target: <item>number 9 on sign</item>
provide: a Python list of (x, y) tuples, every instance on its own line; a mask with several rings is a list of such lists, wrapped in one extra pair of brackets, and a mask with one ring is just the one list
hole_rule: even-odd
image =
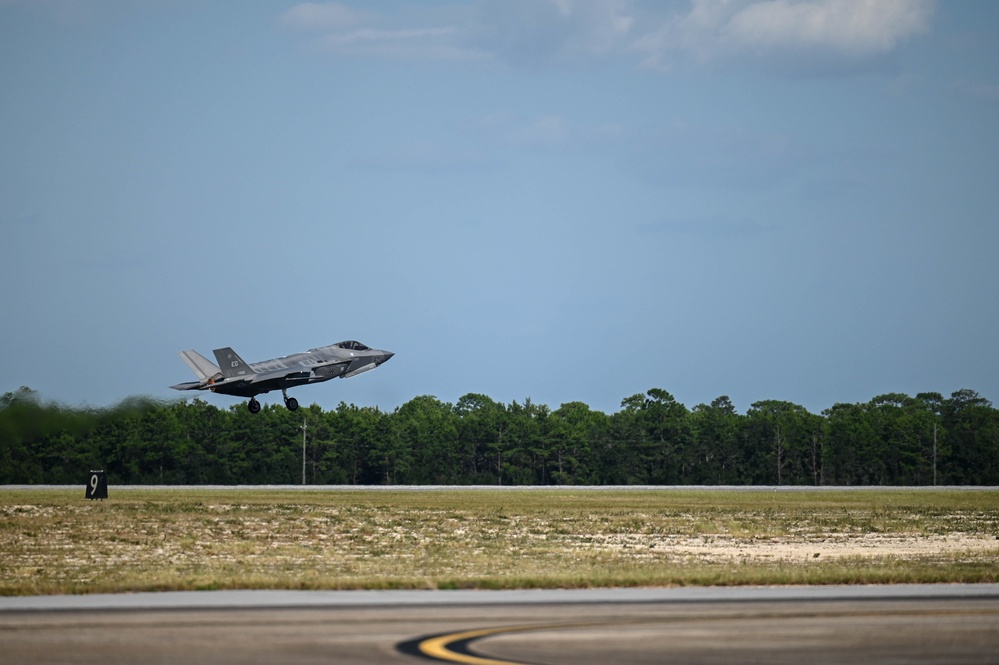
[(86, 499), (106, 499), (108, 496), (107, 479), (104, 470), (98, 471), (91, 471), (89, 482), (86, 489)]

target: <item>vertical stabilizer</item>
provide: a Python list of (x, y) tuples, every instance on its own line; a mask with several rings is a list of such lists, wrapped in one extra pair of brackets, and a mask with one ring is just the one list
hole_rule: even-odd
[(194, 372), (201, 382), (204, 382), (214, 378), (220, 378), (221, 374), (220, 369), (213, 363), (192, 349), (178, 353), (187, 366)]
[(255, 372), (231, 347), (227, 347), (220, 349), (215, 349), (213, 352), (218, 362), (222, 373), (225, 378), (228, 378), (253, 375)]

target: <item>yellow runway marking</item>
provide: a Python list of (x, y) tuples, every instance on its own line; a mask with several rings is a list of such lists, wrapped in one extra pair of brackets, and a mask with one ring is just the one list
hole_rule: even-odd
[(417, 648), (421, 654), (434, 659), (467, 665), (530, 665), (519, 661), (512, 661), (489, 658), (459, 652), (452, 649), (453, 645), (467, 643), (481, 638), (510, 633), (581, 628), (610, 625), (616, 623), (633, 623), (633, 619), (624, 621), (592, 621), (512, 626), (472, 630), (446, 634), (425, 639), (418, 643)]
[(482, 629), (448, 634), (427, 639), (421, 642), (418, 646), (419, 650), (425, 655), (439, 660), (470, 665), (523, 665), (514, 661), (499, 660), (460, 653), (450, 650), (449, 646), (457, 642), (462, 642), (499, 634), (541, 629), (548, 626), (515, 626), (513, 627)]
[(833, 618), (843, 618), (899, 616), (931, 616), (996, 615), (999, 611), (990, 609), (968, 610), (918, 610), (887, 610), (790, 613), (765, 613), (759, 614), (735, 613), (730, 615), (709, 617), (661, 618), (648, 618), (507, 626), (463, 631), (430, 637), (415, 643), (416, 650), (425, 657), (441, 661), (466, 665), (531, 665), (522, 661), (503, 660), (473, 655), (468, 648), (469, 643), (482, 638), (511, 633), (569, 629), (602, 626), (666, 622), (671, 623), (687, 620), (712, 621), (739, 619), (769, 619), (818, 617)]

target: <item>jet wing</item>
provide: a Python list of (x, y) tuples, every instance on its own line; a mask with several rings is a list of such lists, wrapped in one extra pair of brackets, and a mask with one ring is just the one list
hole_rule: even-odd
[(287, 380), (307, 380), (312, 374), (308, 371), (304, 371), (297, 369), (284, 369), (280, 370), (274, 370), (266, 372), (254, 374), (246, 378), (249, 383), (265, 383), (270, 381)]
[(248, 383), (257, 384), (277, 383), (284, 384), (298, 384), (334, 378), (343, 374), (347, 371), (351, 360), (335, 360), (307, 368), (287, 368), (262, 372), (246, 377)]

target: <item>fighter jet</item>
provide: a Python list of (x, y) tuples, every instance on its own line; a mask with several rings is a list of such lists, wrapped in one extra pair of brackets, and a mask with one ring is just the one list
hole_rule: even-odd
[(287, 395), (287, 388), (326, 381), (335, 378), (349, 378), (378, 367), (394, 356), (392, 352), (370, 348), (360, 342), (349, 340), (291, 355), (255, 363), (247, 363), (230, 347), (213, 350), (218, 366), (194, 350), (180, 351), (180, 357), (198, 377), (198, 381), (169, 386), (177, 390), (208, 390), (219, 393), (250, 398), (248, 406), (250, 412), (256, 414), (262, 408), (255, 395), (281, 389), (287, 409), (294, 411), (299, 407), (298, 400)]

